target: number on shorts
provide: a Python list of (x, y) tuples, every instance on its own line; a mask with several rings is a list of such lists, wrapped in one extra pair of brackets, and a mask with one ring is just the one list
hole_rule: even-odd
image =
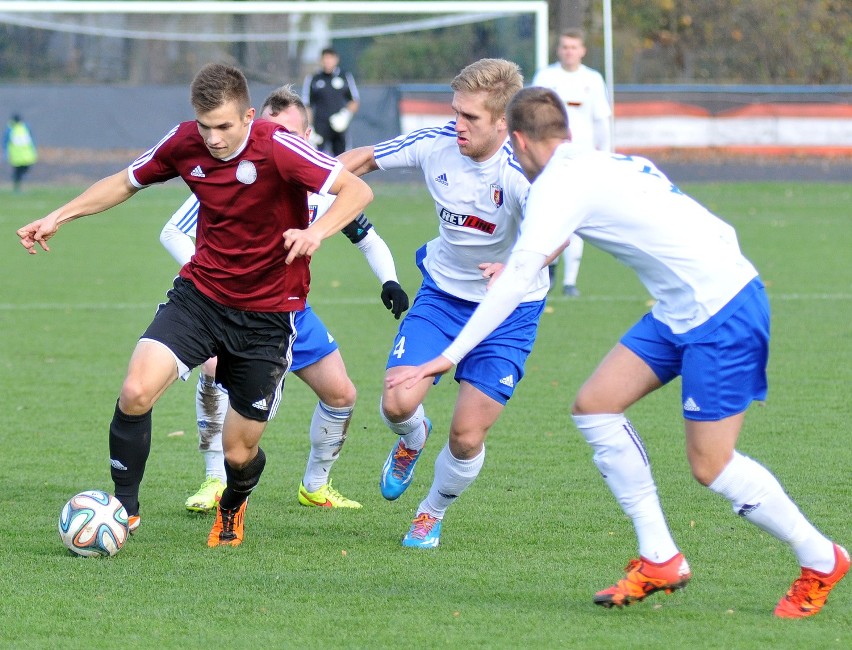
[(399, 340), (395, 346), (392, 353), (395, 356), (400, 360), (405, 352), (405, 335), (399, 339)]

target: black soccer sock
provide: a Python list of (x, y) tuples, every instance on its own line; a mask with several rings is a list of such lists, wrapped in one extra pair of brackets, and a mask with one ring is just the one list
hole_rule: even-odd
[(258, 483), (266, 462), (266, 458), (262, 449), (258, 447), (258, 452), (254, 459), (241, 469), (234, 468), (225, 460), (225, 471), (227, 479), (227, 486), (223, 493), (219, 504), (222, 509), (235, 510), (242, 506)]
[(110, 426), (109, 439), (111, 474), (115, 489), (115, 495), (123, 504), (129, 515), (136, 515), (139, 511), (138, 495), (151, 445), (152, 411), (136, 416), (123, 413), (116, 402), (115, 412)]

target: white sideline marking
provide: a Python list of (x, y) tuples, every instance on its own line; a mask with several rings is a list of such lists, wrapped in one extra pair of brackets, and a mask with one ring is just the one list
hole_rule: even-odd
[[(34, 303), (24, 304), (0, 303), (0, 311), (81, 311), (85, 310), (98, 311), (110, 311), (155, 310), (158, 303), (148, 303)], [(852, 293), (818, 294), (769, 294), (770, 301), (774, 300), (787, 301), (845, 301), (852, 300)], [(321, 297), (315, 299), (311, 297), (309, 301), (311, 305), (333, 306), (338, 305), (356, 305), (381, 304), (379, 297), (370, 297), (325, 299)], [(648, 296), (593, 296), (585, 295), (578, 299), (564, 300), (555, 296), (556, 301), (574, 304), (585, 302), (639, 302), (648, 300)]]

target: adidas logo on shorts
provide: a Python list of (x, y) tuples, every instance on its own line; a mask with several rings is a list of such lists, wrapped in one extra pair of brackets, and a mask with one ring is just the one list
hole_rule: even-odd
[(266, 400), (262, 398), (252, 403), (252, 407), (262, 411), (268, 411), (269, 407)]
[(513, 377), (511, 374), (499, 380), (499, 383), (509, 387), (514, 387), (514, 384)]
[(699, 412), (701, 409), (692, 397), (688, 397), (683, 404), (683, 410), (693, 412)]

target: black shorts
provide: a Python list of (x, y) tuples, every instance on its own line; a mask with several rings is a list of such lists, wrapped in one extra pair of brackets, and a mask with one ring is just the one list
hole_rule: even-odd
[(218, 357), (216, 379), (228, 392), (231, 405), (241, 416), (264, 423), (274, 416), (281, 396), (284, 378), (290, 366), (292, 355), (292, 343), (295, 338), (293, 320), (294, 312), (271, 313), (242, 311), (222, 305), (201, 293), (191, 281), (177, 277), (167, 295), (169, 300), (160, 306), (153, 320), (141, 338), (158, 341), (170, 349), (178, 359), (191, 369), (214, 356)]

